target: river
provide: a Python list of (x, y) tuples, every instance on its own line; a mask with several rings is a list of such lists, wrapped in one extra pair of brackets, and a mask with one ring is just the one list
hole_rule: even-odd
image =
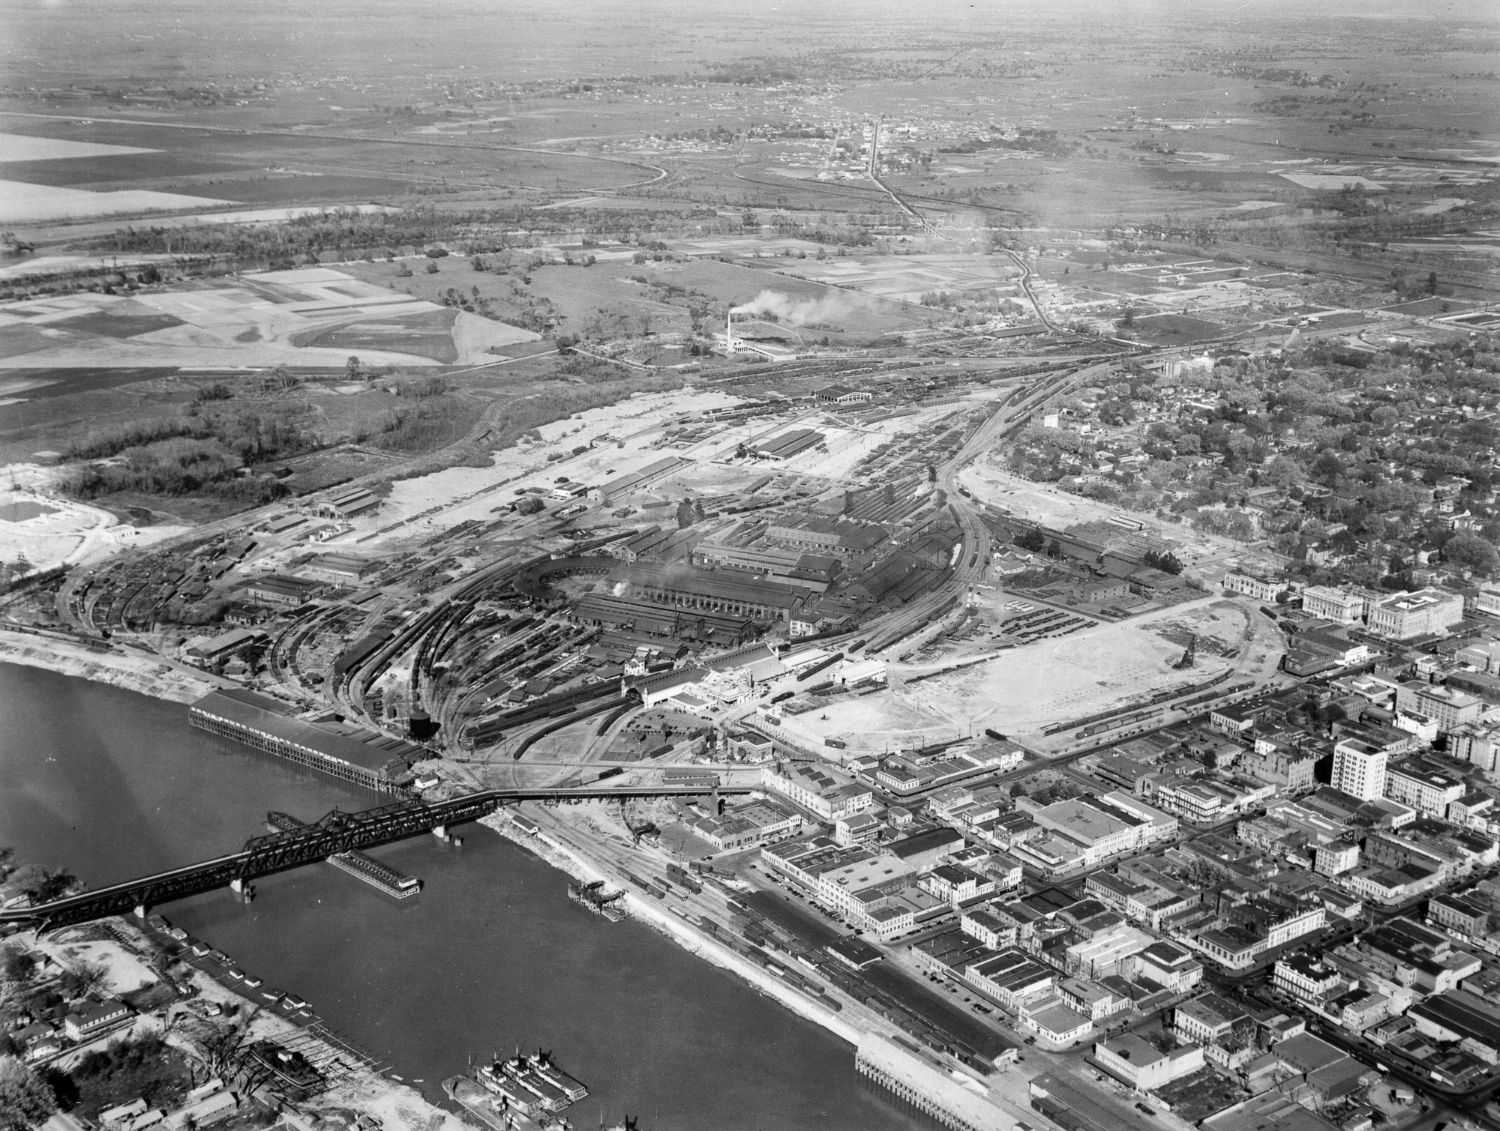
[[(331, 1029), (439, 1099), (438, 1082), (481, 1057), (542, 1047), (592, 1091), (568, 1116), (582, 1130), (630, 1113), (645, 1131), (817, 1128), (821, 1131), (912, 1131), (933, 1126), (871, 1088), (854, 1072), (852, 1048), (636, 922), (609, 923), (568, 901), (564, 874), (480, 826), (465, 826), (461, 849), (424, 837), (375, 850), (370, 854), (426, 881), (422, 895), (401, 904), (325, 864), (258, 880), (256, 901), (244, 905), (225, 890), (160, 907), (172, 921), (228, 953), (241, 968), (310, 1001)], [(31, 862), (66, 868), (92, 887), (217, 855), (262, 832), (266, 811), (281, 810), (311, 821), (334, 807), (363, 809), (383, 799), (189, 728), (186, 707), (50, 672), (0, 663), (0, 840)]]

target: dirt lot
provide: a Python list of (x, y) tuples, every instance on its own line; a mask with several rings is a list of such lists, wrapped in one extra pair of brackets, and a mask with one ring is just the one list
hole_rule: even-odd
[[(1038, 732), (1046, 725), (1127, 704), (1130, 699), (1168, 688), (1195, 684), (1230, 667), (1245, 646), (1245, 633), (1255, 628), (1242, 604), (1206, 597), (1198, 602), (1158, 612), (1128, 623), (1103, 625), (1005, 652), (990, 662), (904, 686), (899, 666), (892, 670), (891, 689), (871, 696), (835, 700), (823, 709), (787, 719), (788, 726), (819, 741), (828, 736), (843, 738), (852, 750), (880, 751), (965, 736), (989, 728), (1033, 742), (1044, 742)], [(1174, 671), (1187, 631), (1200, 636), (1198, 665), (1189, 671)], [(1272, 671), (1279, 654), (1257, 644), (1246, 661), (1263, 675)]]
[(1142, 522), (1146, 530), (1159, 535), (1177, 547), (1174, 551), (1190, 570), (1215, 584), (1225, 565), (1245, 557), (1255, 556), (1250, 549), (1227, 540), (1198, 532), (1183, 524), (1167, 524), (1155, 519), (1012, 475), (1003, 468), (1001, 461), (993, 456), (976, 461), (962, 471), (958, 479), (979, 500), (1011, 513), (1060, 529), (1080, 523), (1105, 520), (1121, 514)]
[(1008, 287), (1020, 272), (1007, 256), (918, 254), (905, 256), (867, 256), (833, 257), (823, 260), (775, 259), (771, 267), (779, 272), (907, 302), (917, 302), (924, 295), (940, 291), (960, 292), (972, 290), (992, 291), (999, 287)]

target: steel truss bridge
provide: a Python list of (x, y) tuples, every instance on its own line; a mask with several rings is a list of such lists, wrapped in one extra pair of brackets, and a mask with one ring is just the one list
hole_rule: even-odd
[(39, 932), (118, 914), (139, 912), (156, 905), (222, 887), (243, 891), (250, 880), (327, 859), (336, 853), (373, 847), (430, 832), (445, 834), (447, 827), (482, 817), (504, 805), (524, 801), (560, 802), (714, 795), (742, 795), (752, 793), (751, 786), (699, 785), (492, 789), (440, 802), (406, 800), (367, 810), (346, 812), (335, 809), (317, 822), (251, 838), (239, 852), (28, 907), (0, 911), (0, 927), (36, 928)]

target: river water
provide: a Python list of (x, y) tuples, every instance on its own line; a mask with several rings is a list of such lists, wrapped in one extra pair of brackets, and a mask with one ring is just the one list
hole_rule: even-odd
[[(438, 1082), (486, 1056), (542, 1047), (592, 1092), (567, 1114), (580, 1131), (627, 1114), (639, 1117), (642, 1131), (817, 1129), (821, 1131), (910, 1131), (931, 1126), (858, 1078), (851, 1047), (635, 922), (610, 923), (567, 900), (565, 875), (480, 826), (464, 826), (461, 849), (425, 837), (374, 850), (371, 854), (426, 882), (421, 896), (399, 903), (325, 864), (258, 880), (256, 901), (243, 905), (226, 890), (160, 907), (173, 922), (228, 953), (241, 968), (310, 1001), (331, 1028), (438, 1099)], [(32, 862), (65, 867), (92, 887), (231, 851), (262, 831), (268, 809), (313, 821), (332, 808), (368, 808), (382, 799), (189, 727), (186, 707), (53, 673), (0, 663), (0, 841)]]

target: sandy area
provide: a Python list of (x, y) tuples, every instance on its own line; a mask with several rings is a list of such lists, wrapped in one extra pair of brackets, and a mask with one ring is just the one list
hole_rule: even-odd
[(0, 629), (0, 662), (26, 665), (104, 683), (161, 699), (177, 702), (191, 702), (221, 685), (210, 677), (166, 665), (139, 654), (118, 651), (98, 652), (64, 639)]
[(991, 290), (1009, 285), (1019, 272), (1009, 257), (975, 254), (944, 254), (938, 253), (895, 256), (866, 256), (834, 257), (823, 260), (778, 260), (774, 267), (785, 273), (892, 299), (915, 302), (925, 295), (945, 291)]
[(6, 132), (0, 132), (0, 164), (158, 152), (153, 149), (72, 140)]
[(48, 255), (0, 266), (0, 280), (10, 280), (66, 274), (74, 272), (129, 269), (150, 263), (171, 263), (175, 257), (166, 254), (150, 253), (136, 253), (122, 256)]
[(1120, 515), (1142, 523), (1146, 533), (1157, 535), (1176, 547), (1176, 553), (1192, 571), (1215, 583), (1225, 564), (1265, 556), (1263, 551), (1195, 531), (1185, 524), (1164, 523), (1151, 516), (1076, 495), (1013, 475), (1003, 467), (1004, 456), (993, 454), (968, 464), (960, 473), (957, 480), (979, 501), (992, 504), (999, 509), (1059, 529), (1086, 522), (1103, 521)]
[(0, 468), (6, 482), (16, 484), (15, 489), (0, 489), (0, 509), (15, 504), (33, 503), (47, 510), (15, 522), (0, 517), (0, 561), (13, 562), (24, 560), (40, 571), (60, 564), (78, 564), (107, 557), (124, 548), (144, 546), (182, 533), (185, 527), (167, 525), (139, 528), (120, 523), (110, 512), (61, 497), (48, 489), (58, 471), (31, 464), (15, 464)]
[(104, 969), (104, 977), (100, 992), (116, 996), (130, 993), (154, 984), (159, 978), (147, 963), (123, 947), (113, 942), (89, 941), (59, 946), (56, 955), (64, 964), (74, 968), (84, 965), (96, 966)]
[(142, 213), (171, 212), (225, 205), (233, 202), (218, 199), (144, 190), (94, 191), (5, 180), (0, 180), (0, 224), (18, 224)]
[[(468, 1131), (466, 1122), (430, 1103), (413, 1088), (365, 1070), (351, 1072), (342, 1083), (300, 1106), (310, 1115), (339, 1108), (373, 1118), (377, 1126), (397, 1131)], [(160, 980), (139, 954), (147, 953), (144, 940), (129, 917), (107, 921), (117, 938), (99, 941), (78, 941), (98, 933), (98, 926), (66, 929), (39, 941), (36, 945), (65, 966), (75, 967), (84, 962), (97, 963), (106, 969), (106, 993), (126, 992)], [(311, 1033), (271, 1012), (256, 1012), (250, 1027), (253, 1036), (273, 1039), (301, 1051), (315, 1064), (320, 1065), (336, 1058), (348, 1063), (346, 1051), (328, 1046)], [(195, 969), (188, 977), (198, 994), (195, 1000), (220, 1003), (225, 1008), (262, 1005), (261, 1001), (241, 996)], [(168, 1042), (187, 1048), (187, 1037), (177, 1029), (183, 1023), (173, 1020), (165, 1032)], [(160, 1027), (161, 1022), (143, 1016), (136, 1025)]]
[[(819, 744), (825, 736), (841, 737), (854, 749), (878, 752), (979, 733), (988, 728), (1023, 737), (1034, 736), (1043, 726), (1123, 705), (1132, 698), (1168, 688), (1198, 683), (1228, 668), (1232, 662), (1214, 651), (1238, 652), (1248, 625), (1248, 612), (1233, 602), (1207, 598), (1125, 623), (1103, 625), (1000, 653), (988, 662), (913, 684), (901, 684), (901, 666), (892, 668), (892, 686), (886, 692), (834, 701), (817, 711), (786, 718), (786, 726)], [(1167, 627), (1194, 630), (1200, 637), (1198, 665), (1186, 672), (1171, 668), (1183, 652), (1183, 645), (1158, 634)]]
[[(457, 467), (415, 478), (396, 481), (390, 495), (376, 513), (353, 519), (352, 530), (331, 542), (356, 542), (395, 524), (408, 524), (391, 534), (400, 538), (445, 529), (463, 521), (493, 519), (495, 509), (513, 501), (515, 490), (529, 486), (551, 488), (559, 475), (592, 485), (628, 473), (670, 455), (689, 454), (652, 446), (664, 424), (678, 415), (736, 403), (737, 398), (720, 392), (683, 390), (634, 396), (616, 404), (589, 410), (540, 427), (541, 443), (523, 441), (496, 453), (489, 468)], [(577, 447), (591, 443), (606, 434), (624, 443), (606, 441), (575, 457), (550, 463), (545, 458), (559, 447)], [(435, 507), (439, 513), (417, 519)]]

